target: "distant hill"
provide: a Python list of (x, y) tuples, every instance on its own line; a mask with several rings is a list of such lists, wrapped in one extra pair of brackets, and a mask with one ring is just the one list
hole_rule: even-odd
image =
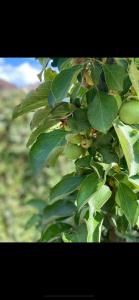
[(16, 90), (14, 89), (20, 90), (26, 93), (30, 92), (30, 91), (34, 90), (38, 87), (39, 83), (31, 84), (28, 85), (24, 87), (20, 88), (19, 89), (16, 85), (9, 82), (5, 80), (1, 79), (0, 80), (0, 89), (1, 91), (5, 90), (3, 91), (8, 90), (6, 91), (11, 90)]
[(16, 85), (13, 84), (5, 80), (1, 79), (0, 80), (0, 90), (12, 90), (17, 89)]
[(40, 83), (36, 83), (34, 84), (30, 84), (25, 87), (21, 88), (21, 90), (25, 92), (29, 92), (36, 89)]

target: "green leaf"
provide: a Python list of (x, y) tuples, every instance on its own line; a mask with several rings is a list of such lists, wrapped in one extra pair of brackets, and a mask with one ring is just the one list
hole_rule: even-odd
[(132, 85), (131, 81), (128, 74), (125, 76), (123, 88), (123, 91), (120, 93), (121, 95), (122, 96), (127, 93), (128, 93), (129, 90)]
[(139, 175), (135, 175), (133, 176), (132, 176), (128, 178), (129, 182), (130, 182), (134, 185), (136, 190), (139, 190)]
[(113, 95), (117, 103), (118, 109), (119, 109), (122, 104), (122, 99), (120, 95), (119, 94), (115, 94)]
[(42, 117), (42, 121), (40, 122), (38, 127), (34, 130), (30, 136), (28, 141), (27, 143), (27, 147), (28, 147), (34, 143), (39, 135), (42, 133), (43, 133), (55, 125), (60, 121), (56, 119), (58, 118), (55, 118), (53, 119), (50, 114), (48, 117), (44, 119)]
[(70, 90), (70, 97), (72, 101), (77, 98), (78, 98), (82, 99), (83, 95), (87, 92), (87, 89), (85, 87), (81, 86), (81, 84), (80, 83), (76, 83)]
[(121, 146), (127, 163), (129, 172), (129, 176), (133, 176), (137, 174), (139, 171), (139, 160), (138, 149), (137, 144), (136, 144), (139, 139), (139, 131), (137, 130), (134, 131), (132, 127), (123, 123), (118, 119), (113, 123), (113, 124), (119, 140)]
[(38, 75), (37, 73), (37, 76), (41, 82), (42, 80), (43, 69)]
[(128, 227), (128, 221), (126, 217), (124, 216), (126, 215), (121, 215), (123, 216), (119, 216), (117, 220), (116, 219), (117, 230), (123, 234), (125, 234), (126, 231)]
[(40, 126), (39, 125), (42, 121), (43, 120), (47, 118), (48, 118), (48, 114), (50, 113), (51, 109), (48, 107), (44, 107), (46, 108), (42, 108), (38, 110), (35, 112), (31, 121), (30, 126), (32, 130), (36, 127)]
[(64, 150), (64, 146), (60, 146), (58, 147), (57, 147), (53, 150), (49, 156), (49, 158), (47, 160), (47, 167), (52, 166), (54, 167), (56, 163), (59, 156), (62, 155), (62, 154)]
[(37, 214), (36, 214), (32, 216), (27, 222), (25, 226), (25, 228), (26, 230), (31, 228), (32, 226), (36, 226), (40, 223), (41, 219), (41, 216)]
[(93, 211), (90, 206), (89, 209), (89, 217), (87, 221), (86, 220), (87, 230), (87, 242), (100, 242), (101, 238), (101, 231), (102, 227), (103, 219), (102, 215), (98, 213), (95, 214), (95, 217)]
[(31, 112), (40, 107), (48, 105), (47, 104), (48, 94), (49, 94), (51, 86), (51, 81), (47, 81), (49, 82), (43, 83), (34, 91), (32, 91), (28, 94), (27, 95), (19, 105), (15, 107), (13, 114), (13, 118), (17, 118), (19, 116), (24, 114), (28, 112)]
[(52, 87), (51, 88), (52, 94), (56, 102), (60, 102), (61, 101), (66, 97), (71, 86), (74, 81), (76, 80), (77, 76), (84, 66), (78, 65), (61, 71), (55, 78), (52, 83)]
[(64, 232), (70, 229), (72, 227), (69, 224), (57, 222), (57, 223), (50, 225), (42, 234), (41, 238), (41, 242), (50, 242), (52, 241), (59, 236)]
[(68, 125), (72, 131), (76, 133), (77, 132), (78, 132), (89, 129), (91, 127), (87, 117), (87, 109), (82, 109), (80, 108), (78, 109), (74, 112), (72, 117), (68, 118)]
[(89, 204), (93, 207), (93, 211), (96, 212), (96, 211), (100, 211), (101, 207), (107, 202), (110, 197), (111, 197), (112, 193), (110, 189), (107, 185), (103, 185), (90, 197), (89, 202)]
[(67, 238), (64, 232), (62, 234), (62, 239), (64, 243), (71, 243), (72, 241)]
[(57, 105), (52, 109), (49, 107), (47, 107), (43, 109), (38, 110), (34, 115), (30, 125), (32, 129), (35, 127), (37, 127), (32, 133), (27, 144), (27, 146), (31, 145), (36, 139), (39, 134), (43, 132), (44, 132), (58, 123), (60, 123), (60, 119), (73, 111), (74, 107), (74, 106), (68, 103), (61, 103)]
[(87, 91), (86, 95), (87, 103), (88, 105), (93, 102), (94, 99), (97, 93), (97, 89), (95, 88), (91, 88)]
[(58, 67), (60, 71), (71, 67), (72, 65), (72, 58), (59, 58), (58, 63)]
[(80, 225), (71, 233), (65, 233), (64, 236), (63, 241), (66, 242), (75, 242), (73, 243), (80, 242), (78, 243), (85, 242), (83, 243), (87, 242), (87, 229), (86, 224), (82, 224)]
[(38, 58), (39, 61), (43, 68), (46, 67), (46, 66), (50, 59), (49, 58), (45, 58), (41, 57), (42, 58)]
[(117, 162), (118, 164), (119, 160), (117, 154), (115, 153), (110, 145), (103, 145), (98, 151), (102, 154), (103, 158), (103, 162), (105, 163), (109, 163), (108, 164), (113, 162)]
[(52, 57), (53, 61), (51, 65), (54, 67), (57, 67), (59, 70), (60, 72), (63, 68), (64, 69), (72, 66), (71, 65), (72, 58), (63, 57), (59, 58), (60, 57), (57, 58), (53, 58)]
[(49, 156), (55, 148), (63, 145), (66, 143), (65, 136), (66, 132), (61, 129), (50, 132), (41, 134), (37, 139), (36, 143), (34, 144), (33, 145), (30, 151), (30, 161), (33, 169), (35, 173), (39, 172), (49, 157)]
[(47, 206), (44, 210), (43, 220), (45, 223), (46, 224), (60, 218), (66, 218), (73, 215), (74, 214), (76, 210), (76, 206), (72, 203), (70, 201), (60, 200), (54, 203)]
[(116, 195), (116, 199), (115, 199), (118, 205), (119, 205), (127, 219), (131, 226), (133, 226), (136, 224), (139, 214), (139, 206), (137, 202), (137, 198), (135, 193), (125, 184), (123, 183), (119, 183), (118, 191), (117, 191)]
[(135, 61), (132, 61), (129, 67), (129, 71), (128, 73), (132, 84), (136, 92), (138, 97), (139, 97), (139, 70), (137, 68), (135, 63), (133, 62)]
[(107, 146), (109, 143), (111, 146), (112, 142), (112, 135), (109, 131), (107, 134), (98, 133), (97, 138), (95, 142), (96, 147), (98, 148), (102, 146), (103, 148), (103, 146)]
[(102, 178), (104, 173), (103, 167), (100, 165), (100, 163), (94, 161), (93, 156), (90, 163), (91, 168), (93, 168), (96, 173), (97, 173), (99, 178)]
[(104, 219), (102, 215), (98, 213), (99, 214), (96, 214), (94, 218), (94, 222), (93, 227), (94, 227), (93, 234), (93, 242), (101, 242), (101, 234), (103, 222)]
[(47, 83), (47, 81), (51, 81), (56, 77), (57, 73), (58, 72), (53, 71), (51, 68), (47, 68), (46, 70), (45, 68), (44, 75), (44, 79)]
[(49, 61), (50, 61), (50, 58), (38, 58), (39, 61), (42, 66), (42, 68), (41, 72), (37, 75), (40, 81), (42, 81), (42, 75), (44, 71), (47, 66)]
[(54, 108), (56, 103), (55, 98), (51, 90), (48, 96), (48, 103), (51, 108)]
[(91, 195), (95, 192), (96, 192), (97, 189), (100, 182), (98, 178), (98, 175), (96, 173), (92, 173), (88, 175), (87, 175), (85, 179), (83, 180), (81, 184), (80, 189), (77, 196), (77, 203), (78, 209), (82, 208), (88, 201)]
[(78, 189), (81, 183), (81, 181), (85, 178), (82, 176), (75, 176), (68, 174), (69, 175), (65, 175), (60, 182), (59, 182), (51, 189), (50, 196), (50, 201), (55, 201), (61, 199), (75, 191), (77, 189)]
[(104, 133), (107, 133), (108, 129), (112, 126), (112, 123), (116, 117), (118, 112), (118, 109), (116, 101), (114, 97), (106, 94), (107, 93), (102, 92), (98, 92), (93, 100), (88, 106), (88, 118), (91, 125), (98, 130)]
[(42, 212), (47, 203), (46, 202), (46, 201), (39, 199), (32, 199), (30, 200), (24, 204), (27, 205), (31, 206), (35, 208), (39, 211)]
[(90, 70), (91, 68), (91, 77), (95, 85), (98, 85), (99, 83), (100, 77), (102, 70), (101, 66), (96, 62), (93, 64), (92, 63)]
[(115, 58), (116, 63), (122, 67), (126, 70), (127, 70), (128, 64), (127, 59), (125, 58), (117, 57), (119, 58)]
[(59, 118), (59, 119), (63, 117), (64, 117), (70, 113), (72, 113), (74, 111), (75, 107), (75, 106), (69, 103), (63, 102), (64, 103), (60, 103), (55, 106), (51, 111), (52, 116), (55, 117)]
[(87, 170), (91, 170), (90, 161), (91, 163), (91, 155), (87, 155), (87, 156), (77, 159), (75, 163), (77, 171), (79, 170), (79, 171), (83, 170), (81, 171)]
[(134, 60), (136, 65), (138, 66), (139, 64), (139, 58), (137, 57), (135, 57)]
[(108, 64), (104, 64), (103, 67), (105, 78), (107, 85), (109, 90), (112, 90), (121, 92), (123, 89), (124, 81), (126, 74), (124, 67), (121, 66), (117, 64), (111, 64), (113, 65)]
[(50, 58), (52, 59), (51, 66), (54, 67), (58, 67), (58, 62), (60, 58), (58, 57), (52, 57), (54, 58)]

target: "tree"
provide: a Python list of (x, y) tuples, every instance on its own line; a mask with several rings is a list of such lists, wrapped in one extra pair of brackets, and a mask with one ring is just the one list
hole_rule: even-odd
[(74, 161), (75, 171), (63, 177), (61, 181), (51, 189), (48, 203), (44, 207), (40, 202), (39, 218), (42, 228), (41, 242), (73, 242), (138, 241), (139, 217), (139, 205), (138, 201), (139, 191), (139, 58), (85, 58), (38, 58), (42, 66), (42, 71), (38, 76), (41, 83), (37, 89), (29, 93), (26, 97), (15, 109), (13, 113), (14, 118), (29, 112), (34, 112), (31, 124), (32, 132), (27, 144), (30, 149), (29, 157), (32, 168), (37, 177), (43, 167), (53, 166), (60, 155), (64, 154), (66, 158)]

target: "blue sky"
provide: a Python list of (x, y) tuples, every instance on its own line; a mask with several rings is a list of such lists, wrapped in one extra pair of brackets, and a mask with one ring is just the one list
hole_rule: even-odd
[(40, 67), (40, 63), (34, 58), (24, 58), (18, 57), (20, 58), (16, 57), (18, 58), (4, 58), (5, 62), (8, 64), (10, 64), (14, 66), (18, 66), (22, 63), (28, 62), (29, 63), (33, 66), (38, 67)]
[(41, 70), (41, 66), (38, 61), (34, 58), (20, 58), (16, 57), (18, 58), (0, 58), (0, 79), (3, 79), (15, 84), (19, 87), (24, 87), (28, 85), (29, 84), (33, 84), (38, 82), (39, 80), (37, 76), (37, 75)]

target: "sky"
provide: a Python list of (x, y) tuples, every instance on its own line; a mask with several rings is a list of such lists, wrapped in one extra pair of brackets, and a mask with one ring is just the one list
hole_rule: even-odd
[(37, 75), (41, 70), (41, 66), (39, 62), (34, 58), (32, 58), (28, 57), (30, 58), (0, 58), (0, 79), (3, 79), (10, 82), (14, 84), (18, 87), (24, 87), (28, 85), (29, 84), (33, 84), (39, 82)]

